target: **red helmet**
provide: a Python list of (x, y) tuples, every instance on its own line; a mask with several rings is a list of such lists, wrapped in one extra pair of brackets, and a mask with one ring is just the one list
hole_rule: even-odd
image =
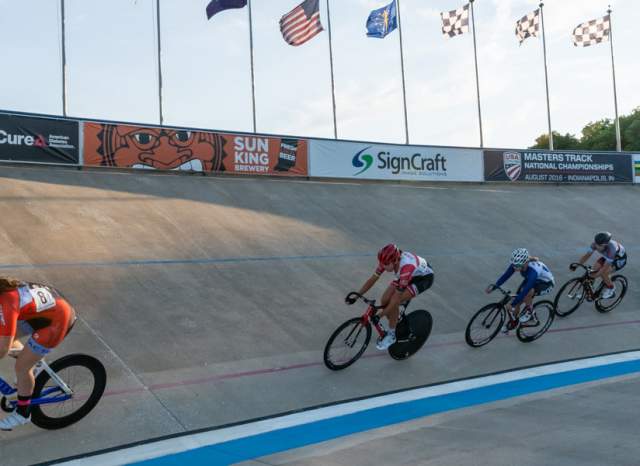
[(400, 253), (398, 248), (395, 244), (391, 244), (391, 243), (384, 246), (378, 253), (378, 261), (383, 265), (391, 264), (399, 257)]

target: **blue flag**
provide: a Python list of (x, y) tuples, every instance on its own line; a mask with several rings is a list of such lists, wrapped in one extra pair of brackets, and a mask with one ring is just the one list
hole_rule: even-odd
[(394, 0), (385, 7), (372, 11), (369, 16), (366, 24), (368, 37), (383, 38), (392, 31), (397, 28), (397, 16), (396, 1)]
[(207, 19), (209, 19), (213, 16), (221, 11), (228, 9), (235, 8), (244, 8), (247, 4), (247, 0), (213, 0), (206, 6)]

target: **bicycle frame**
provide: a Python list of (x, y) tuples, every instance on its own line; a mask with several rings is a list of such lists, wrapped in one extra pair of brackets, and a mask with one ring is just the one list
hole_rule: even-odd
[(516, 318), (512, 310), (508, 311), (506, 306), (510, 300), (514, 297), (510, 291), (506, 291), (500, 287), (494, 285), (494, 290), (498, 290), (504, 295), (502, 300), (495, 304), (498, 304), (500, 308), (501, 313), (505, 313), (505, 317), (509, 317), (511, 321), (516, 319)]
[[(35, 366), (36, 372), (36, 377), (39, 372), (43, 371), (47, 372), (52, 380), (57, 384), (57, 387), (52, 387), (42, 390), (39, 397), (31, 400), (31, 405), (39, 405), (56, 403), (66, 401), (72, 397), (73, 391), (67, 385), (49, 366), (43, 359)], [(17, 389), (0, 377), (0, 393), (5, 396), (8, 404), (13, 405), (17, 404)], [(50, 396), (57, 392), (61, 392), (61, 395)]]
[(361, 318), (364, 326), (371, 324), (375, 328), (378, 333), (380, 337), (385, 337), (386, 332), (382, 326), (379, 321), (380, 319), (375, 315), (378, 310), (383, 308), (383, 306), (376, 306), (375, 300), (369, 299), (362, 295), (356, 292), (352, 292), (347, 296), (353, 296), (365, 302), (368, 306)]
[(370, 303), (367, 309), (363, 315), (362, 318), (363, 325), (371, 324), (375, 328), (381, 338), (385, 336), (386, 332), (380, 323), (379, 319), (376, 315), (377, 310), (381, 308), (375, 306), (375, 301)]
[(583, 275), (579, 278), (585, 292), (585, 298), (590, 302), (596, 300), (599, 296), (604, 286), (604, 281), (601, 281), (598, 287), (594, 290), (593, 286), (594, 280), (590, 275), (592, 272), (592, 267), (588, 266), (578, 263), (572, 263), (571, 265), (583, 268), (585, 270)]

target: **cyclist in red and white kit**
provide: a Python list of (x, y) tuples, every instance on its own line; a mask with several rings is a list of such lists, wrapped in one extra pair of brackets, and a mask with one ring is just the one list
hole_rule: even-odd
[[(396, 279), (391, 282), (382, 296), (381, 303), (384, 308), (378, 311), (377, 315), (381, 317), (386, 316), (389, 323), (389, 329), (384, 337), (378, 340), (376, 347), (380, 350), (386, 349), (396, 341), (395, 330), (398, 321), (400, 304), (410, 300), (431, 287), (434, 279), (434, 272), (425, 259), (409, 252), (402, 251), (394, 244), (387, 244), (378, 253), (378, 265), (374, 273), (362, 286), (358, 293), (363, 295), (373, 286), (385, 271), (395, 273)], [(346, 297), (345, 302), (351, 306), (357, 299)]]

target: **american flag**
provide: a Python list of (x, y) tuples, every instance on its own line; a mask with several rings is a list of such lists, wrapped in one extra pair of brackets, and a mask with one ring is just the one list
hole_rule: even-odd
[(312, 38), (323, 30), (320, 20), (319, 4), (319, 0), (306, 0), (281, 18), (280, 23), (281, 32), (285, 41), (292, 46), (299, 46)]

